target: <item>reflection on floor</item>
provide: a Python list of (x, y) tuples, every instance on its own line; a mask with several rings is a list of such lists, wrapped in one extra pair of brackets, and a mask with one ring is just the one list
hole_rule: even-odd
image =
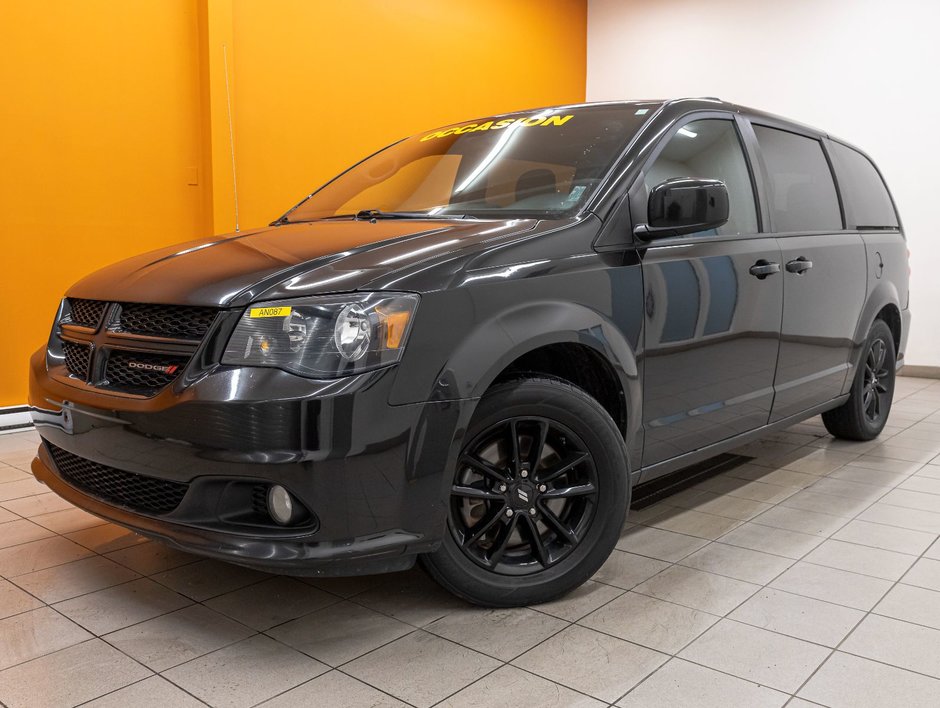
[(0, 435), (0, 702), (8, 706), (63, 706), (91, 701), (98, 706), (404, 705), (675, 706), (894, 706), (940, 706), (940, 381), (901, 378), (888, 430), (874, 443), (833, 441), (816, 418), (739, 450), (754, 460), (633, 513), (613, 557), (593, 580), (564, 600), (528, 609), (492, 611), (469, 607), (440, 590), (418, 570), (387, 576), (316, 581), (272, 576), (175, 552), (73, 508), (32, 480), (27, 471), (38, 438), (34, 432)]

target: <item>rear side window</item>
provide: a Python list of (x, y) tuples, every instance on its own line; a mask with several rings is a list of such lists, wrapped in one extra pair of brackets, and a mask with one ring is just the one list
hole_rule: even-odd
[(851, 219), (850, 228), (895, 228), (899, 226), (898, 218), (886, 187), (876, 168), (867, 157), (855, 150), (835, 142), (830, 142), (833, 160), (843, 197), (849, 208)]
[(833, 231), (842, 229), (842, 219), (833, 177), (820, 142), (814, 139), (777, 129), (756, 125), (754, 129), (769, 174), (771, 193), (771, 207), (773, 212), (775, 232), (804, 231)]

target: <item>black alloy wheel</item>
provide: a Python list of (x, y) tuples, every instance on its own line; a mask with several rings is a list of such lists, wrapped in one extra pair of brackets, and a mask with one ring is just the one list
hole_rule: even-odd
[(896, 356), (894, 335), (884, 320), (876, 319), (872, 325), (867, 338), (863, 345), (848, 399), (840, 407), (822, 413), (822, 420), (827, 430), (836, 437), (849, 440), (863, 441), (875, 439), (882, 431), (887, 421), (893, 398), (896, 373)]
[(531, 574), (550, 567), (565, 558), (580, 542), (597, 508), (597, 475), (592, 457), (583, 441), (571, 430), (557, 421), (536, 417), (514, 417), (496, 423), (475, 437), (464, 449), (451, 493), (451, 530), (464, 553), (474, 562), (491, 571), (508, 575)]
[(447, 501), (448, 517), (439, 549), (420, 559), (431, 576), (452, 593), (473, 603), (493, 607), (523, 606), (552, 600), (576, 588), (590, 578), (610, 556), (620, 536), (630, 496), (627, 452), (623, 435), (605, 409), (585, 391), (565, 381), (535, 374), (492, 385), (478, 404), (453, 469), (442, 482), (442, 501)]

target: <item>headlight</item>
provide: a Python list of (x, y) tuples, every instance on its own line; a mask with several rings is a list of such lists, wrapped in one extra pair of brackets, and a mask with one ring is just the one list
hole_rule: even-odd
[(376, 292), (261, 303), (250, 306), (242, 316), (227, 346), (222, 359), (222, 364), (276, 367), (304, 376), (320, 378), (354, 374), (395, 363), (400, 359), (418, 301), (418, 295), (399, 293), (380, 293)]

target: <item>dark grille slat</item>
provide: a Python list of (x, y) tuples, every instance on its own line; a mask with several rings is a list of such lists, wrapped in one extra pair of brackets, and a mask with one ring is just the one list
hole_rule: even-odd
[(67, 341), (63, 341), (63, 347), (66, 367), (72, 375), (83, 380), (87, 380), (91, 354), (91, 347), (87, 345)]
[(161, 479), (124, 471), (88, 460), (68, 452), (50, 443), (46, 443), (56, 467), (63, 478), (72, 485), (94, 497), (123, 506), (135, 511), (163, 514), (171, 512), (179, 506), (188, 489), (188, 484)]
[(93, 328), (97, 329), (103, 314), (108, 303), (104, 301), (73, 298), (68, 298), (70, 309), (70, 321), (74, 324)]
[(199, 340), (205, 336), (217, 313), (216, 308), (204, 307), (132, 303), (122, 303), (118, 326), (119, 331), (128, 333), (159, 337)]
[[(108, 358), (105, 374), (105, 378), (109, 387), (136, 392), (152, 392), (165, 386), (177, 378), (189, 360), (187, 356), (157, 354), (142, 352), (132, 352), (121, 350), (112, 350)], [(172, 372), (166, 372), (136, 368), (131, 364), (165, 367), (176, 367)]]

